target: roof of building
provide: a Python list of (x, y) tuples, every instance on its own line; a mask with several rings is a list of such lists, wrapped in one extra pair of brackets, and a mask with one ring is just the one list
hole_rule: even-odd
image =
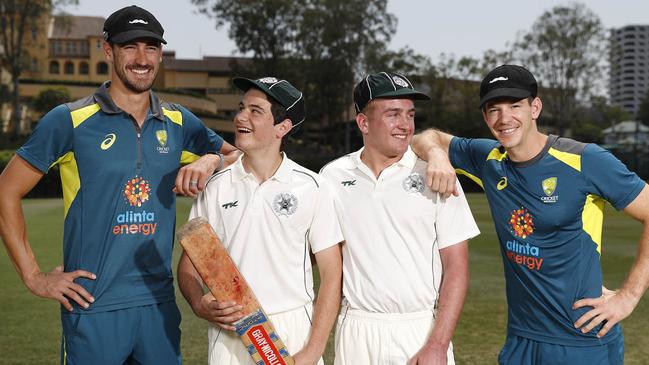
[(639, 132), (649, 132), (649, 127), (643, 124), (638, 121), (632, 121), (623, 121), (603, 130), (602, 132), (603, 134), (616, 133), (636, 133), (636, 124), (639, 124), (638, 129)]
[(163, 56), (163, 63), (166, 70), (209, 72), (232, 72), (233, 70), (232, 63), (238, 64), (242, 66), (248, 66), (252, 61), (250, 58), (238, 57), (204, 56), (203, 59), (177, 59), (174, 52), (166, 52)]
[(54, 23), (48, 38), (53, 39), (85, 39), (89, 36), (102, 36), (103, 29), (103, 25), (105, 21), (104, 17), (84, 16), (54, 16)]

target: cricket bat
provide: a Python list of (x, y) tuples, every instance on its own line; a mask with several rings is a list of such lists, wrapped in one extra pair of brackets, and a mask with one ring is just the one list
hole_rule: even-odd
[(282, 340), (278, 336), (273, 325), (259, 303), (251, 289), (209, 223), (205, 218), (199, 217), (189, 221), (178, 230), (177, 237), (190, 260), (200, 275), (205, 284), (218, 302), (233, 301), (242, 306), (243, 318), (233, 324), (237, 333), (256, 365), (294, 365), (293, 360)]

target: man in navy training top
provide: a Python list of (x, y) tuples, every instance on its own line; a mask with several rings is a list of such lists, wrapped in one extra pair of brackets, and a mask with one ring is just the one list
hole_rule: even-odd
[[(92, 95), (77, 101), (57, 106), (42, 118), (28, 141), (19, 149), (0, 177), (4, 192), (0, 205), (0, 231), (9, 255), (25, 285), (37, 296), (54, 299), (62, 304), (63, 337), (61, 347), (61, 364), (180, 364), (180, 315), (175, 300), (171, 263), (175, 221), (175, 191), (194, 197), (218, 166), (223, 164), (223, 153), (236, 160), (236, 149), (202, 124), (199, 119), (183, 107), (162, 101), (150, 90), (159, 69), (162, 54), (163, 28), (151, 13), (134, 5), (116, 11), (105, 22), (103, 48), (106, 60), (114, 66), (110, 81), (105, 83)], [(48, 273), (41, 271), (27, 238), (20, 201), (54, 164), (60, 167), (64, 199), (64, 228), (63, 265)], [(178, 167), (196, 160), (192, 165)]]
[[(610, 153), (598, 146), (543, 133), (538, 130), (537, 123), (542, 107), (541, 99), (537, 95), (537, 83), (533, 75), (522, 66), (504, 65), (491, 71), (482, 81), (480, 91), (480, 106), (485, 122), (496, 140), (459, 138), (436, 130), (429, 130), (414, 138), (413, 147), (417, 153), (429, 160), (427, 183), (435, 190), (448, 195), (455, 192), (453, 167), (482, 186), (488, 200), (499, 240), (504, 266), (508, 305), (508, 329), (506, 342), (499, 356), (500, 364), (622, 364), (624, 356), (623, 334), (618, 322), (630, 315), (649, 285), (649, 190), (643, 181)], [(603, 289), (600, 260), (602, 241), (603, 210), (606, 201), (644, 224), (635, 261), (621, 289), (614, 292)]]

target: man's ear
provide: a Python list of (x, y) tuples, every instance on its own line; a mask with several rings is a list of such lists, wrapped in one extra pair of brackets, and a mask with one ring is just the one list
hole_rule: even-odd
[(104, 41), (103, 44), (103, 50), (105, 58), (108, 62), (112, 62), (113, 60), (113, 50), (111, 46), (108, 42)]
[(535, 97), (532, 102), (531, 104), (532, 114), (532, 119), (537, 120), (540, 115), (542, 108), (542, 102), (540, 98), (539, 97)]
[(356, 116), (356, 122), (358, 127), (362, 134), (366, 134), (369, 133), (369, 120), (367, 116), (363, 113), (358, 113)]
[(280, 139), (282, 138), (292, 130), (293, 124), (291, 120), (287, 118), (288, 119), (284, 119), (281, 123), (276, 124), (276, 132), (277, 130), (276, 136)]

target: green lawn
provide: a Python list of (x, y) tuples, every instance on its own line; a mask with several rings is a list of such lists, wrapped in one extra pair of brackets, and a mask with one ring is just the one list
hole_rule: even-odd
[[(483, 194), (471, 194), (468, 199), (483, 234), (471, 242), (471, 288), (454, 341), (457, 364), (494, 364), (505, 335), (506, 313), (502, 265), (489, 212)], [(0, 254), (0, 280), (2, 284), (0, 302), (0, 364), (58, 364), (60, 336), (59, 308), (57, 303), (35, 297), (23, 286), (6, 254)], [(41, 266), (45, 270), (49, 270), (61, 262), (62, 252), (62, 200), (30, 200), (23, 203), (29, 230), (29, 238)], [(636, 240), (640, 233), (641, 225), (609, 207), (605, 221), (603, 254), (602, 261), (604, 267), (605, 285), (611, 288), (617, 288), (628, 271), (636, 251)], [(649, 300), (644, 298), (632, 316), (624, 322), (626, 345), (626, 364), (645, 364), (649, 354), (647, 327), (649, 323)], [(186, 364), (205, 364), (207, 350), (206, 325), (195, 317), (178, 293), (180, 307), (183, 313), (183, 339), (182, 348)], [(191, 201), (187, 199), (180, 199), (178, 206), (178, 223), (183, 223), (186, 219)], [(332, 350), (330, 346), (325, 361), (330, 365)], [(177, 249), (174, 256), (177, 263), (178, 255)]]

